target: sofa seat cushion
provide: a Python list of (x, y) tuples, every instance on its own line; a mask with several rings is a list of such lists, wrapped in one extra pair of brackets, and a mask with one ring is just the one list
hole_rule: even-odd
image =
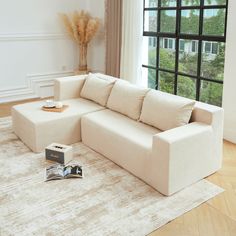
[(141, 122), (151, 125), (163, 131), (178, 127), (189, 123), (190, 118), (194, 107), (195, 101), (182, 97), (162, 92), (160, 91), (152, 90), (149, 91), (144, 100), (141, 114), (140, 119)]
[(98, 112), (85, 115), (83, 118), (91, 121), (98, 124), (103, 128), (108, 130), (115, 134), (146, 148), (151, 148), (152, 146), (152, 136), (160, 132), (161, 131), (157, 129), (148, 125), (135, 121), (123, 115), (113, 111), (106, 109)]
[(148, 172), (148, 163), (152, 150), (152, 140), (154, 135), (160, 132), (160, 130), (133, 120), (121, 114), (107, 109), (107, 110), (100, 111), (83, 116), (81, 120), (82, 138), (82, 142), (84, 143), (96, 151), (102, 154), (124, 168), (128, 170), (138, 177), (145, 174), (144, 172)]
[(137, 120), (139, 119), (144, 98), (149, 89), (144, 88), (140, 88), (136, 86), (121, 80), (117, 81), (112, 89), (111, 93), (108, 100), (107, 107), (112, 110), (116, 111), (129, 117), (132, 119)]
[(93, 102), (81, 98), (77, 99), (66, 100), (62, 102), (70, 106), (62, 113), (50, 112), (42, 111), (41, 108), (45, 103), (42, 101), (36, 102), (23, 104), (14, 106), (12, 110), (13, 126), (14, 131), (21, 140), (29, 147), (35, 152), (39, 152), (43, 151), (45, 147), (53, 142), (56, 142), (66, 144), (70, 144), (81, 141), (80, 122), (81, 116), (86, 114), (92, 112), (100, 110), (105, 108)]
[(115, 80), (111, 80), (105, 79), (100, 78), (95, 75), (90, 73), (87, 77), (81, 92), (80, 95), (83, 98), (91, 100), (97, 103), (102, 106), (106, 106), (108, 98), (111, 92), (113, 86), (115, 82)]

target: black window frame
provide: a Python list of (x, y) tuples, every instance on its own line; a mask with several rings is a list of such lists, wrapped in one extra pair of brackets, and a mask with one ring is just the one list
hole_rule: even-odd
[[(196, 100), (199, 101), (200, 97), (201, 84), (203, 80), (204, 81), (214, 82), (215, 83), (222, 84), (225, 82), (222, 80), (218, 80), (213, 78), (209, 79), (201, 76), (201, 72), (202, 56), (204, 47), (203, 42), (210, 42), (225, 43), (226, 41), (227, 18), (228, 12), (228, 0), (226, 0), (226, 4), (222, 5), (204, 5), (204, 0), (200, 0), (200, 5), (188, 6), (181, 6), (182, 0), (176, 0), (176, 6), (167, 7), (161, 6), (161, 0), (158, 0), (158, 4), (157, 7), (145, 7), (145, 0), (143, 0), (143, 36), (156, 37), (157, 41), (156, 54), (156, 67), (142, 64), (142, 68), (152, 69), (156, 71), (156, 82), (155, 89), (159, 90), (159, 72), (168, 72), (174, 75), (175, 78), (174, 83), (174, 93), (176, 96), (178, 92), (177, 90), (178, 76), (185, 76), (196, 80)], [(197, 75), (192, 75), (184, 73), (178, 71), (179, 65), (179, 54), (181, 53), (180, 46), (180, 39), (185, 40), (197, 40), (196, 47), (198, 55), (197, 62)], [(225, 9), (225, 27), (223, 36), (207, 35), (203, 35), (204, 9)], [(164, 69), (160, 67), (160, 62), (158, 58), (160, 49), (160, 38), (173, 38), (175, 41), (175, 70)], [(199, 23), (199, 34), (185, 34), (181, 33), (180, 29), (181, 23), (181, 10), (192, 10), (196, 10), (194, 9), (200, 10)], [(160, 31), (161, 21), (161, 10), (176, 10), (176, 31), (173, 33), (166, 33)], [(157, 28), (156, 32), (144, 31), (145, 23), (145, 11), (157, 11)]]

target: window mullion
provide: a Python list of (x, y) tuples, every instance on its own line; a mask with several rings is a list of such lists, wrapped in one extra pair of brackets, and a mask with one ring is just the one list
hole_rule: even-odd
[(160, 67), (159, 63), (160, 53), (160, 36), (158, 34), (160, 32), (161, 12), (159, 8), (161, 7), (161, 1), (158, 1), (157, 19), (157, 41), (156, 56), (156, 69), (157, 67), (156, 74), (156, 85), (155, 89), (159, 90), (159, 72), (158, 68)]
[(227, 25), (228, 11), (228, 0), (226, 0), (226, 5), (225, 12), (226, 10), (225, 15), (225, 23), (224, 36), (226, 38), (227, 29)]
[[(200, 39), (198, 43), (198, 57), (197, 74), (196, 91), (196, 100), (199, 101), (200, 97), (201, 79), (200, 81), (201, 73), (202, 55), (202, 39)], [(200, 0), (200, 7), (199, 24), (199, 35), (202, 36), (203, 30), (203, 21), (204, 13), (203, 15), (204, 7), (204, 0)]]
[(177, 90), (178, 76), (179, 57), (179, 47), (180, 39), (179, 37), (180, 33), (181, 17), (181, 1), (177, 1), (176, 16), (176, 48), (175, 57), (176, 55), (175, 60), (175, 73), (174, 90), (174, 94), (177, 94)]

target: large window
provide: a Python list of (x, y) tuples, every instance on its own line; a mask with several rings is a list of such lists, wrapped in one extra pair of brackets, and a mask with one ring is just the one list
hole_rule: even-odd
[(216, 105), (221, 106), (222, 102), (223, 79), (226, 32), (227, 0), (144, 0), (144, 25), (143, 29), (144, 43), (143, 79), (148, 80), (148, 86), (166, 92), (171, 93)]

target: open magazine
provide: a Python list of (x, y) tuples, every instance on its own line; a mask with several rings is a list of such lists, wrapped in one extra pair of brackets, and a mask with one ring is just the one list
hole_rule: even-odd
[(45, 181), (55, 180), (69, 178), (82, 178), (83, 176), (82, 167), (78, 165), (66, 165), (66, 166), (62, 164), (55, 164), (51, 166), (46, 168), (46, 177)]

